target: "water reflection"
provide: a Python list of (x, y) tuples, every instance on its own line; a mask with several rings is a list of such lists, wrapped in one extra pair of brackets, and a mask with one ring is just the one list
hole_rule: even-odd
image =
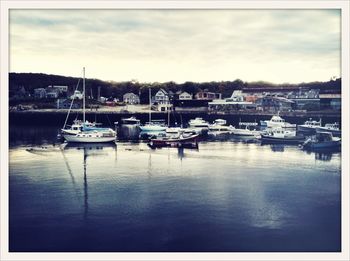
[(285, 148), (285, 145), (281, 144), (272, 144), (270, 145), (271, 151), (276, 152), (283, 152)]
[(69, 173), (74, 187), (76, 187), (75, 179), (67, 158), (64, 151), (72, 150), (83, 151), (83, 192), (83, 210), (84, 208), (83, 216), (85, 221), (88, 217), (89, 207), (88, 185), (87, 166), (88, 168), (87, 159), (90, 156), (94, 156), (108, 155), (108, 151), (106, 151), (106, 148), (110, 148), (115, 149), (115, 153), (117, 151), (117, 147), (115, 143), (65, 143), (61, 145), (61, 149), (65, 164)]
[(338, 154), (341, 152), (340, 148), (336, 148), (332, 149), (319, 149), (310, 151), (306, 151), (307, 154), (314, 154), (315, 156), (315, 160), (326, 161), (331, 161), (334, 154)]

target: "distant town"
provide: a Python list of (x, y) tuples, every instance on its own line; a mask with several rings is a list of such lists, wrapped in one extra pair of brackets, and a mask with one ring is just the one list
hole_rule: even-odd
[[(332, 78), (329, 82), (323, 82), (296, 84), (275, 85), (263, 82), (247, 83), (237, 80), (230, 82), (200, 83), (187, 82), (183, 84), (165, 83), (142, 84), (135, 81), (124, 83), (111, 83), (88, 79), (86, 81), (87, 87), (86, 92), (87, 104), (86, 108), (96, 111), (140, 112), (149, 110), (149, 90), (151, 90), (151, 107), (153, 111), (166, 112), (170, 110), (180, 112), (200, 112), (229, 114), (238, 112), (265, 113), (288, 112), (341, 112), (341, 79)], [(37, 79), (33, 81), (27, 79), (28, 74), (10, 74), (10, 84), (9, 97), (10, 111), (42, 110), (47, 109), (57, 110), (76, 109), (80, 109), (82, 105), (83, 94), (81, 88), (77, 88), (78, 78), (58, 76), (52, 77), (48, 86), (42, 86), (48, 81)], [(44, 74), (38, 74), (40, 79)], [(44, 75), (46, 80), (50, 75)], [(69, 84), (66, 83), (69, 78)], [(34, 85), (36, 81), (38, 86)]]

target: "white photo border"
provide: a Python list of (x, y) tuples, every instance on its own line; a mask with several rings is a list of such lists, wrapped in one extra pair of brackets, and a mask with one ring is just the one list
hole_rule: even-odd
[[(37, 1), (27, 0), (20, 1), (0, 0), (1, 10), (0, 16), (1, 20), (0, 27), (1, 36), (0, 51), (0, 66), (1, 72), (0, 79), (1, 115), (0, 144), (1, 148), (0, 159), (1, 166), (0, 177), (1, 192), (0, 211), (0, 260), (350, 260), (349, 251), (349, 187), (349, 119), (350, 115), (349, 104), (350, 99), (349, 90), (349, 74), (350, 70), (349, 63), (349, 23), (349, 0), (340, 0), (336, 1), (328, 0), (305, 1), (279, 0), (266, 1), (260, 0), (236, 1), (232, 0), (216, 1), (191, 1), (181, 0), (173, 1), (163, 0), (149, 1), (145, 0), (127, 1), (109, 0), (105, 1), (89, 0), (72, 1), (44, 0)], [(341, 252), (337, 253), (321, 252), (262, 252), (243, 253), (223, 252), (213, 253), (207, 252), (191, 253), (174, 253), (168, 252), (162, 253), (142, 252), (132, 253), (53, 253), (19, 253), (9, 252), (8, 234), (9, 186), (9, 159), (8, 155), (9, 149), (8, 93), (9, 79), (9, 13), (11, 9), (341, 9), (341, 67), (342, 89), (342, 134), (341, 199), (342, 205), (341, 209), (342, 221)]]

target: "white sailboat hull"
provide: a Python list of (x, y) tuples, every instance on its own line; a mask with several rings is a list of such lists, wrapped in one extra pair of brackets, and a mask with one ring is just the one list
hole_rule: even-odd
[(107, 137), (84, 137), (73, 135), (63, 135), (67, 142), (72, 142), (89, 143), (102, 143), (115, 141), (115, 136)]

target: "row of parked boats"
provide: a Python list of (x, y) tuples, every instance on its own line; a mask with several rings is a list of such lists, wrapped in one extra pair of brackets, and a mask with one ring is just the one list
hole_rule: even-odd
[(200, 118), (196, 118), (189, 121), (187, 128), (179, 127), (169, 127), (162, 123), (158, 122), (148, 123), (142, 126), (139, 120), (133, 117), (122, 119), (122, 124), (127, 125), (137, 125), (140, 129), (142, 134), (147, 134), (150, 138), (150, 145), (154, 147), (159, 146), (190, 146), (194, 144), (204, 135), (217, 135), (228, 134), (237, 136), (250, 137), (266, 143), (300, 144), (305, 148), (332, 148), (340, 146), (341, 139), (338, 137), (341, 133), (338, 123), (327, 124), (322, 126), (321, 121), (316, 121), (311, 119), (300, 125), (292, 124), (287, 122), (278, 115), (274, 115), (270, 120), (260, 121), (260, 126), (255, 122), (240, 122), (238, 128), (227, 124), (226, 120), (220, 119), (216, 119), (212, 124)]
[[(332, 136), (340, 136), (340, 129), (337, 123), (321, 125), (321, 121), (310, 120), (301, 125), (292, 124), (287, 122), (278, 115), (275, 115), (269, 120), (260, 121), (260, 126), (255, 122), (240, 122), (237, 128), (231, 125), (227, 125), (226, 119), (216, 119), (212, 124), (201, 118), (190, 119), (186, 128), (177, 126), (170, 126), (169, 121), (167, 126), (164, 122), (156, 121), (152, 121), (151, 103), (150, 102), (149, 121), (144, 124), (134, 117), (122, 119), (122, 124), (127, 125), (137, 125), (140, 129), (141, 133), (146, 134), (150, 139), (149, 146), (198, 146), (198, 141), (200, 137), (207, 134), (212, 135), (230, 134), (240, 136), (251, 137), (255, 139), (259, 139), (263, 142), (298, 144), (303, 143), (303, 146), (310, 147), (322, 147), (326, 148), (340, 146), (340, 138)], [(85, 67), (83, 73), (83, 121), (75, 120), (72, 125), (67, 125), (67, 121), (74, 101), (73, 99), (60, 135), (68, 142), (81, 143), (94, 143), (115, 142), (117, 138), (116, 128), (105, 128), (96, 123), (88, 122), (85, 118)], [(314, 134), (308, 138), (304, 135), (297, 134), (297, 130)], [(151, 91), (149, 91), (149, 99), (151, 102)]]

